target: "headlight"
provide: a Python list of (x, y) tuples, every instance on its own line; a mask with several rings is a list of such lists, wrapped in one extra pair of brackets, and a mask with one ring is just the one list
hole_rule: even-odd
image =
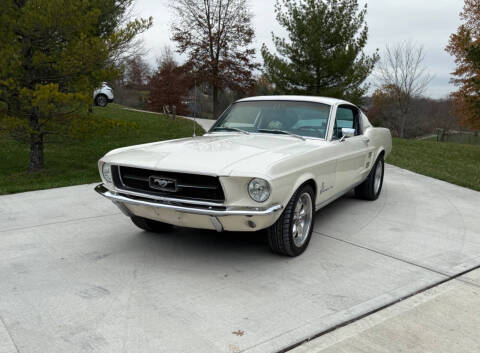
[(248, 192), (250, 196), (254, 201), (259, 202), (263, 202), (267, 200), (269, 198), (271, 191), (269, 183), (266, 180), (258, 178), (254, 178), (249, 182), (248, 187)]
[(102, 171), (103, 177), (108, 183), (112, 183), (113, 182), (111, 169), (111, 165), (107, 163), (104, 163), (102, 167)]

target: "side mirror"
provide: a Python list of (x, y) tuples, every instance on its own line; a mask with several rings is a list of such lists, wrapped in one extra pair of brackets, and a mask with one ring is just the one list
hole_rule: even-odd
[(344, 141), (346, 137), (347, 138), (355, 136), (355, 129), (349, 128), (342, 128), (342, 139), (341, 137), (340, 141)]

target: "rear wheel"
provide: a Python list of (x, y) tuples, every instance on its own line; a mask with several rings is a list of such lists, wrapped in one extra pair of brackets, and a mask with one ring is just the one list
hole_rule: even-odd
[(377, 160), (375, 164), (369, 174), (366, 180), (361, 184), (355, 188), (355, 195), (360, 198), (368, 200), (376, 200), (379, 196), (381, 192), (383, 184), (384, 172), (384, 159), (382, 154)]
[(136, 216), (132, 216), (131, 219), (134, 224), (138, 227), (144, 230), (152, 232), (157, 232), (159, 233), (168, 231), (172, 229), (172, 225), (152, 220), (145, 218)]
[(290, 200), (281, 216), (268, 230), (268, 239), (271, 249), (275, 252), (280, 254), (294, 257), (299, 255), (305, 251), (309, 243), (313, 229), (314, 223), (314, 217), (315, 197), (313, 189), (310, 185), (304, 185), (297, 190)]
[(103, 107), (107, 106), (108, 102), (108, 98), (104, 94), (100, 94), (95, 97), (95, 104), (98, 106)]

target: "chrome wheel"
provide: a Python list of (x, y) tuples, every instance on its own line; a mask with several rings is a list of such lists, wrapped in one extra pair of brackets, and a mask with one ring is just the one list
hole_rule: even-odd
[(383, 164), (380, 160), (377, 164), (375, 172), (374, 181), (374, 190), (375, 194), (378, 194), (379, 191), (381, 186), (383, 170)]
[(309, 193), (305, 192), (299, 198), (295, 207), (294, 212), (292, 224), (292, 234), (294, 242), (297, 247), (302, 247), (308, 237), (310, 230), (311, 223), (313, 214), (313, 210), (312, 199)]

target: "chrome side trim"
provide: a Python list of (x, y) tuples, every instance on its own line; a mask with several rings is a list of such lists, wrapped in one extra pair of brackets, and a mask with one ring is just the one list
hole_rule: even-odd
[[(284, 206), (277, 204), (265, 209), (249, 208), (233, 209), (226, 208), (225, 210), (219, 210), (204, 208), (200, 208), (178, 205), (170, 203), (166, 203), (160, 198), (157, 200), (144, 199), (142, 194), (142, 198), (131, 198), (109, 190), (102, 184), (100, 184), (95, 187), (95, 191), (108, 199), (117, 203), (122, 203), (147, 206), (174, 210), (179, 212), (203, 215), (214, 216), (266, 216), (271, 215), (281, 210)], [(183, 200), (176, 200), (183, 203), (186, 202)], [(220, 205), (216, 204), (214, 205), (218, 207)]]

